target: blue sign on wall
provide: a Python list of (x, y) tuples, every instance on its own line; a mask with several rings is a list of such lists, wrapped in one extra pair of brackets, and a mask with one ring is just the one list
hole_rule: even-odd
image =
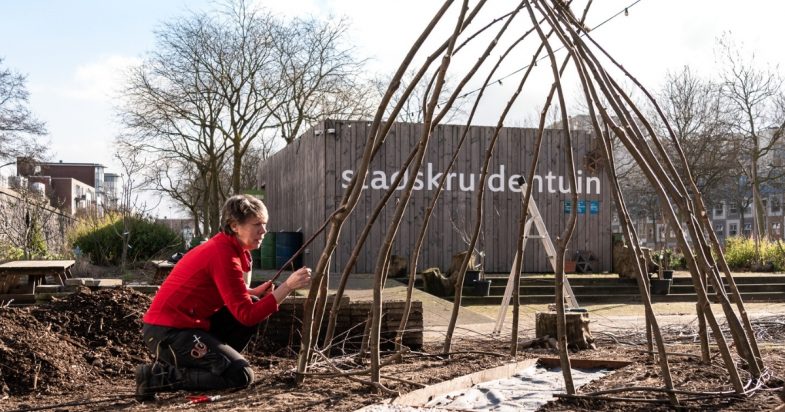
[[(586, 214), (586, 208), (588, 203), (589, 209), (589, 214), (595, 215), (599, 214), (600, 206), (600, 201), (592, 200), (593, 201), (579, 200), (577, 204), (577, 214)], [(564, 214), (570, 214), (572, 209), (571, 201), (565, 200), (563, 203), (563, 208)]]
[(599, 213), (600, 206), (599, 201), (594, 200), (590, 202), (590, 214), (594, 215)]

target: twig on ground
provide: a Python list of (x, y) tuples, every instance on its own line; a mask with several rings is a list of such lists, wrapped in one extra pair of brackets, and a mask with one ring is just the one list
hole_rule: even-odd
[[(399, 392), (390, 389), (386, 387), (380, 383), (376, 383), (355, 377), (356, 374), (342, 371), (332, 363), (328, 357), (324, 355), (321, 351), (314, 351), (313, 354), (320, 356), (324, 360), (324, 364), (328, 366), (329, 368), (334, 370), (336, 377), (344, 377), (353, 381), (366, 385), (370, 386), (375, 388), (383, 393), (390, 395), (399, 396)], [(313, 376), (311, 373), (309, 376)]]
[(737, 397), (739, 395), (732, 391), (711, 392), (682, 390), (676, 389), (670, 390), (666, 388), (633, 386), (629, 387), (624, 387), (614, 388), (582, 394), (586, 396), (599, 396), (607, 394), (630, 392), (654, 392), (671, 393), (689, 395), (723, 397)]
[(621, 402), (631, 402), (648, 403), (667, 404), (671, 401), (667, 399), (649, 398), (636, 398), (614, 397), (599, 396), (581, 395), (575, 395), (563, 394), (557, 393), (552, 396), (559, 398), (572, 399), (578, 399), (599, 400)]
[[(681, 356), (694, 358), (700, 360), (701, 356), (693, 354), (688, 353), (676, 352), (666, 352), (665, 354), (669, 356)], [(657, 354), (657, 352), (655, 351), (640, 350), (637, 352), (641, 353), (648, 354)]]

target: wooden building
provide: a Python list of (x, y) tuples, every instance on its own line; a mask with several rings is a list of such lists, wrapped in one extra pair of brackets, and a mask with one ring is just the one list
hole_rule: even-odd
[[(306, 240), (319, 227), (340, 202), (363, 151), (370, 122), (326, 120), (261, 164), (259, 179), (270, 214), (268, 231), (302, 231)], [(576, 131), (573, 135), (579, 203), (572, 206), (564, 149), (564, 133), (559, 130), (547, 130), (535, 179), (534, 197), (554, 243), (568, 220), (570, 209), (576, 207), (577, 224), (567, 255), (568, 259), (579, 251), (592, 258), (590, 269), (596, 271), (611, 271), (611, 196), (605, 170), (597, 161), (598, 142), (586, 131)], [(528, 174), (536, 129), (504, 128), (501, 132), (490, 166), (484, 202), (484, 217), (478, 249), (484, 253), (485, 272), (509, 272), (517, 238), (522, 199), (517, 177)], [(437, 267), (446, 270), (453, 255), (465, 250), (475, 218), (476, 191), (479, 187), (482, 164), (494, 127), (472, 126), (429, 224), (425, 246), (421, 254), (419, 268)], [(397, 123), (392, 128), (383, 146), (372, 162), (359, 203), (344, 225), (330, 271), (340, 273), (369, 217), (419, 138), (424, 127), (420, 124)], [(392, 254), (408, 257), (420, 230), (424, 212), (436, 191), (439, 177), (449, 162), (465, 127), (461, 125), (442, 125), (435, 130), (394, 245)], [(355, 269), (359, 273), (371, 273), (399, 194), (394, 194), (391, 202), (373, 228)], [(552, 272), (538, 239), (530, 239), (525, 253), (524, 272)], [(314, 266), (324, 245), (324, 234), (309, 248), (303, 263)]]

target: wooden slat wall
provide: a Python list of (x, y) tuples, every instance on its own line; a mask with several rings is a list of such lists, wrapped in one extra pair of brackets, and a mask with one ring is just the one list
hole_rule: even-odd
[[(307, 238), (337, 206), (344, 193), (342, 173), (346, 170), (355, 170), (363, 151), (370, 122), (329, 121), (315, 129), (335, 128), (335, 136), (315, 136), (312, 130), (302, 138), (299, 149), (289, 146), (265, 162), (262, 173), (266, 181), (268, 205), (271, 210), (271, 229), (290, 230), (302, 225)], [(489, 178), (504, 166), (503, 192), (486, 190), (484, 201), (485, 210), (479, 247), (485, 252), (485, 270), (491, 272), (509, 272), (518, 231), (522, 197), (520, 192), (509, 190), (509, 180), (512, 175), (527, 175), (537, 130), (505, 127), (501, 132), (489, 170)], [(570, 256), (579, 250), (589, 250), (597, 260), (594, 271), (611, 271), (610, 195), (604, 170), (588, 171), (585, 166), (585, 156), (596, 144), (587, 132), (573, 132), (576, 168), (581, 171), (582, 191), (578, 199), (585, 202), (585, 212), (579, 215), (569, 250)], [(443, 192), (429, 225), (425, 246), (420, 258), (419, 269), (437, 266), (445, 270), (449, 265), (451, 256), (467, 248), (463, 238), (469, 236), (475, 223), (476, 192), (458, 191), (461, 182), (456, 175), (451, 182), (451, 189)], [(377, 172), (384, 172), (388, 184), (421, 136), (423, 125), (399, 123), (394, 125), (384, 145), (372, 163), (365, 190), (354, 212), (345, 223), (333, 262), (332, 272), (340, 271), (384, 191), (371, 188)], [(422, 190), (414, 190), (393, 246), (393, 254), (408, 257), (420, 231), (424, 212), (436, 191), (428, 189), (428, 166), (430, 162), (433, 176), (444, 171), (465, 127), (458, 125), (447, 125), (436, 128), (421, 170)], [(474, 174), (474, 189), (478, 189), (483, 158), (493, 133), (494, 127), (475, 126), (468, 131), (468, 138), (452, 172), (464, 173), (464, 185), (469, 185), (469, 174)], [(547, 173), (565, 177), (567, 171), (563, 131), (548, 130), (545, 134), (537, 171), (544, 191), (548, 189)], [(395, 204), (402, 191), (396, 191), (391, 202), (373, 227), (356, 267), (356, 272), (373, 272), (379, 248), (388, 230)], [(554, 243), (563, 230), (569, 216), (563, 210), (571, 195), (539, 193), (536, 186), (534, 196)], [(550, 268), (539, 240), (533, 239), (528, 242), (523, 269), (528, 272), (549, 272)], [(601, 194), (586, 194), (586, 177), (600, 177)], [(296, 173), (291, 172), (292, 162), (305, 157), (311, 166)], [(313, 266), (323, 245), (322, 236), (305, 262)], [(590, 214), (591, 201), (599, 202), (599, 214)], [(558, 192), (559, 182), (557, 177), (550, 183)], [(296, 201), (295, 193), (305, 200)], [(498, 177), (491, 183), (499, 184)]]

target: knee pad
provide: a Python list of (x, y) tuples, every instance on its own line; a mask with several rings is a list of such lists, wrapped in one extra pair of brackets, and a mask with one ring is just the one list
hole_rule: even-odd
[(224, 373), (225, 378), (233, 383), (235, 387), (242, 388), (248, 387), (254, 381), (254, 373), (247, 361), (243, 360), (244, 361), (235, 361), (228, 367)]

